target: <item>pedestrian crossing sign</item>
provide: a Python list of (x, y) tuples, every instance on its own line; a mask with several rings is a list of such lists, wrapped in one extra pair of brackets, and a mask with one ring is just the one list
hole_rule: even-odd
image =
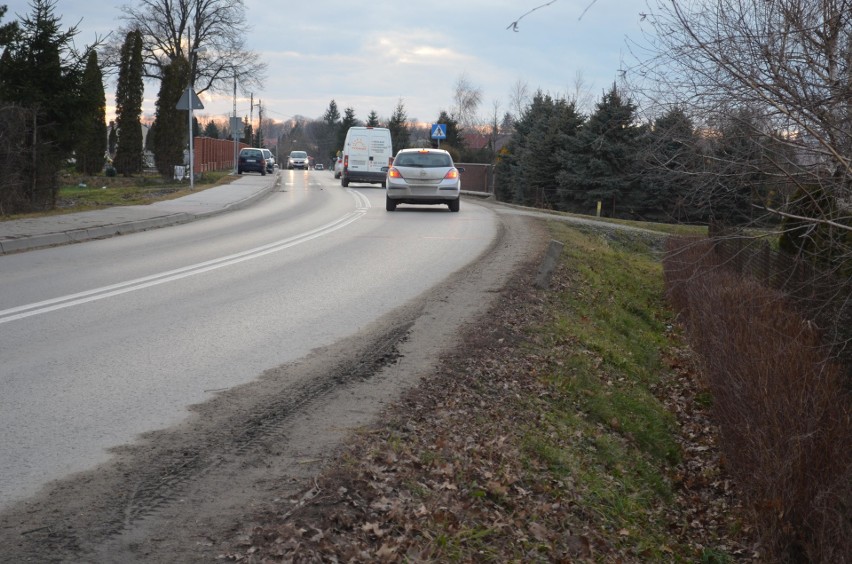
[(447, 135), (446, 134), (446, 124), (432, 124), (431, 131), (431, 138), (440, 140), (441, 139), (446, 139)]

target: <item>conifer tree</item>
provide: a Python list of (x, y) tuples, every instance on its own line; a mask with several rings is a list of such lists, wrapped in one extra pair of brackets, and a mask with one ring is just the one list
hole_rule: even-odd
[(173, 175), (175, 166), (184, 165), (184, 150), (187, 146), (188, 136), (187, 116), (184, 110), (177, 110), (176, 105), (187, 86), (188, 80), (188, 64), (184, 58), (179, 57), (165, 68), (156, 104), (156, 116), (155, 120), (156, 134), (154, 141), (154, 153), (157, 171), (166, 178)]
[(380, 127), (380, 121), (377, 113), (375, 110), (371, 110), (367, 120), (366, 126), (371, 127)]
[(653, 126), (642, 138), (640, 153), (641, 160), (642, 204), (638, 211), (643, 220), (663, 222), (685, 222), (706, 221), (706, 211), (702, 210), (698, 197), (696, 175), (701, 169), (701, 157), (697, 150), (698, 140), (692, 120), (681, 107), (674, 107), (656, 119)]
[(519, 162), (524, 174), (525, 191), (524, 203), (538, 207), (560, 208), (560, 200), (565, 200), (565, 189), (557, 194), (557, 177), (562, 169), (562, 161), (559, 155), (572, 147), (582, 120), (574, 103), (561, 98), (555, 99), (539, 91), (534, 96), (530, 106), (521, 118), (522, 128), (526, 133), (526, 140), (523, 151), (518, 155)]
[(104, 164), (104, 156), (107, 146), (107, 130), (105, 118), (106, 103), (101, 70), (98, 64), (98, 59), (96, 51), (92, 50), (89, 55), (81, 86), (81, 114), (79, 123), (76, 150), (76, 167), (79, 172), (91, 175), (102, 172)]
[[(339, 125), (334, 151), (340, 150), (343, 146), (346, 134), (350, 127), (357, 126), (359, 122), (355, 116), (355, 110), (351, 107), (347, 107), (344, 111), (344, 115)], [(378, 126), (378, 121), (377, 124), (373, 126)]]
[(204, 136), (215, 139), (217, 139), (220, 137), (221, 133), (218, 126), (214, 121), (210, 120), (205, 126), (204, 131)]
[(603, 215), (610, 216), (635, 217), (635, 207), (640, 206), (641, 194), (636, 156), (641, 129), (635, 124), (636, 106), (619, 92), (615, 85), (603, 95), (594, 112), (579, 132), (576, 145), (570, 150), (564, 151), (560, 156), (564, 171), (558, 176), (562, 191), (570, 190), (573, 196), (566, 204), (567, 210), (582, 213), (595, 213), (597, 202), (601, 203)]
[(5, 178), (1, 190), (15, 194), (3, 194), (0, 200), (6, 211), (53, 207), (59, 187), (58, 172), (75, 148), (74, 141), (80, 109), (80, 84), (88, 49), (81, 59), (73, 48), (73, 40), (78, 30), (73, 27), (64, 32), (60, 28), (60, 17), (55, 15), (55, 0), (33, 0), (30, 4), (32, 11), (15, 26), (5, 25), (0, 29), (0, 41), (6, 44), (0, 63), (0, 100), (19, 106), (26, 116), (21, 137), (17, 169), (23, 181), (12, 186)]
[(142, 36), (138, 29), (128, 33), (122, 47), (116, 93), (116, 125), (118, 132), (118, 142), (113, 164), (117, 172), (126, 176), (141, 172), (143, 163), (143, 141), (141, 127), (141, 117), (144, 88), (143, 79)]
[(407, 117), (403, 101), (400, 99), (388, 123), (387, 127), (390, 131), (392, 147), (394, 152), (408, 147), (410, 136), (409, 127), (407, 123)]
[(338, 124), (341, 118), (336, 102), (333, 98), (329, 104), (329, 106), (324, 115), (323, 120), (326, 124), (330, 126), (334, 126)]

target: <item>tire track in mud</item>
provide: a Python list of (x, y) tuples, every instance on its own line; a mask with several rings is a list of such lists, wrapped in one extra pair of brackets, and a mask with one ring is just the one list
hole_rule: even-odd
[[(230, 448), (224, 453), (219, 440), (211, 441), (198, 448), (195, 454), (184, 455), (164, 469), (162, 475), (147, 477), (136, 487), (125, 508), (121, 528), (129, 527), (137, 520), (150, 516), (176, 499), (183, 484), (216, 469), (226, 456), (243, 457), (258, 447), (259, 442), (275, 437), (287, 436), (287, 419), (293, 414), (337, 387), (358, 380), (367, 380), (379, 369), (399, 359), (398, 344), (406, 339), (413, 321), (386, 333), (373, 348), (371, 352), (350, 364), (337, 367), (335, 371), (321, 377), (311, 379), (293, 395), (265, 406), (263, 411), (234, 427), (243, 431), (239, 434), (225, 438)], [(214, 447), (216, 459), (211, 460), (208, 455)], [(120, 533), (120, 529), (111, 532)]]
[[(413, 319), (397, 324), (365, 342), (345, 345), (343, 353), (335, 353), (335, 347), (313, 352), (311, 359), (270, 370), (261, 379), (271, 388), (264, 401), (244, 403), (238, 396), (256, 394), (254, 383), (224, 392), (209, 402), (193, 407), (193, 419), (203, 419), (205, 414), (218, 413), (211, 421), (196, 422), (173, 430), (156, 431), (146, 434), (141, 443), (113, 449), (123, 459), (120, 464), (85, 473), (93, 476), (82, 480), (84, 488), (76, 486), (80, 476), (62, 482), (50, 489), (41, 500), (0, 516), (0, 562), (34, 561), (51, 563), (88, 561), (99, 562), (98, 547), (123, 534), (140, 522), (157, 515), (179, 501), (186, 487), (234, 461), (244, 459), (254, 451), (262, 454), (265, 445), (274, 441), (287, 443), (290, 417), (337, 389), (357, 381), (368, 381), (378, 370), (400, 359), (399, 345), (407, 340)], [(90, 489), (91, 483), (102, 479), (103, 485), (87, 495), (75, 492)], [(240, 404), (236, 415), (221, 416), (232, 403)], [(301, 373), (295, 384), (282, 382), (292, 372)], [(21, 515), (32, 515), (33, 522), (20, 522)], [(335, 356), (343, 359), (329, 365), (326, 359)], [(360, 351), (358, 355), (348, 356), (353, 347)], [(85, 507), (86, 512), (78, 513), (78, 506)], [(417, 315), (417, 311), (408, 311), (407, 316)]]

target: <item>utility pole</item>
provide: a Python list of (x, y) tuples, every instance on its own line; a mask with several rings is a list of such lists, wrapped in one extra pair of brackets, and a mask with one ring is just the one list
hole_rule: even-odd
[(262, 146), (262, 102), (263, 101), (259, 100), (257, 105), (258, 109), (258, 113), (259, 117), (257, 135), (257, 145), (258, 147)]
[(237, 93), (237, 79), (235, 73), (234, 77), (233, 90), (233, 117), (231, 121), (231, 132), (234, 143), (233, 144), (233, 152), (234, 174), (238, 173), (238, 152), (237, 125), (237, 101), (236, 97)]

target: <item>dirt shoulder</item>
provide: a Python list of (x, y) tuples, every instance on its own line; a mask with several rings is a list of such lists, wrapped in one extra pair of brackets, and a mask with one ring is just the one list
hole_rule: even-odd
[(194, 407), (192, 416), (181, 426), (149, 434), (133, 444), (115, 450), (111, 463), (61, 482), (0, 515), (0, 545), (7, 561), (70, 562), (210, 562), (230, 552), (236, 538), (259, 525), (258, 516), (277, 513), (311, 488), (318, 475), (334, 461), (358, 430), (381, 419), (383, 411), (436, 371), (442, 357), (458, 345), (462, 329), (488, 312), (513, 272), (532, 268), (547, 242), (542, 227), (528, 218), (506, 217), (499, 237), (482, 259), (421, 299), (386, 316), (346, 341), (316, 352), (300, 362), (270, 370), (254, 383), (221, 393), (213, 400)]

